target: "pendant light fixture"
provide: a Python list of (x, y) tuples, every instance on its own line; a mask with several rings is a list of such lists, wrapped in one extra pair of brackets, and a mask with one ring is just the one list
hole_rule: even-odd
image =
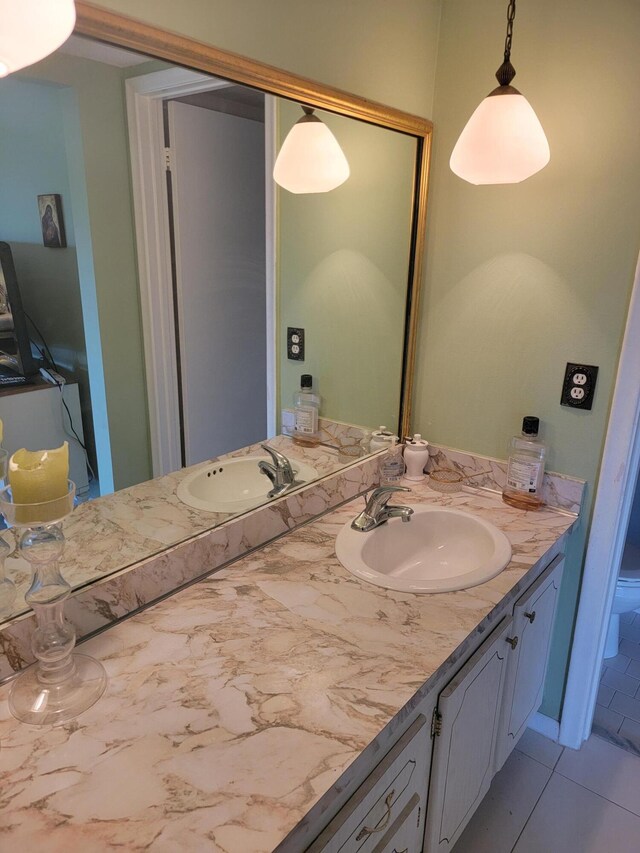
[(330, 129), (316, 116), (311, 108), (302, 105), (304, 114), (293, 126), (283, 143), (275, 163), (273, 174), (275, 182), (292, 193), (322, 193), (332, 190), (346, 181), (350, 174), (349, 164), (339, 144)]
[(450, 167), (455, 174), (473, 184), (500, 184), (521, 182), (546, 166), (550, 158), (549, 146), (543, 129), (533, 109), (525, 97), (510, 84), (516, 73), (510, 59), (514, 20), (516, 8), (516, 0), (510, 0), (507, 15), (507, 31), (505, 43), (504, 62), (495, 74), (499, 84), (479, 105), (463, 130), (453, 150), (450, 160)]
[(75, 23), (75, 6), (73, 0), (0, 0), (0, 78), (39, 61), (57, 49), (72, 33)]

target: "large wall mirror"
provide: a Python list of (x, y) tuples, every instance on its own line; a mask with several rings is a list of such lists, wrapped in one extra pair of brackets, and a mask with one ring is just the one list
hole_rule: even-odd
[[(0, 192), (0, 241), (11, 264), (11, 291), (20, 293), (19, 316), (8, 304), (5, 312), (16, 327), (27, 330), (36, 367), (54, 371), (54, 385), (37, 373), (0, 389), (0, 408), (7, 449), (38, 449), (68, 439), (74, 460), (71, 475), (87, 499), (68, 520), (65, 574), (73, 586), (83, 586), (227, 520), (233, 511), (189, 505), (178, 497), (181, 483), (215, 456), (251, 454), (265, 440), (308, 467), (305, 481), (328, 474), (347, 462), (337, 449), (341, 440), (357, 442), (357, 428), (374, 429), (383, 423), (401, 436), (409, 431), (418, 296), (425, 231), (430, 122), (77, 2), (77, 32), (60, 50), (42, 62), (0, 82)], [(303, 105), (313, 108), (337, 138), (350, 164), (350, 179), (330, 193), (293, 194), (276, 186), (271, 174), (277, 152)], [(322, 444), (301, 449), (282, 435), (281, 411), (291, 406), (302, 373), (312, 374), (327, 424)], [(286, 346), (288, 329), (304, 329), (304, 361), (291, 359)], [(27, 573), (7, 563), (20, 587), (14, 609), (0, 619), (22, 612)], [(237, 504), (237, 513), (256, 506)]]

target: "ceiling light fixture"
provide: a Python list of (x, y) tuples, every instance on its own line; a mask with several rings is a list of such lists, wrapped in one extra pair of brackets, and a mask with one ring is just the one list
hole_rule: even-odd
[(72, 33), (75, 23), (75, 6), (73, 0), (0, 0), (0, 78), (41, 60), (59, 47)]
[(339, 144), (330, 129), (314, 114), (312, 109), (306, 106), (302, 106), (304, 114), (292, 127), (282, 145), (274, 166), (273, 177), (277, 184), (293, 193), (322, 193), (332, 190), (346, 181), (350, 174), (349, 164)]
[(550, 158), (549, 145), (543, 129), (533, 109), (525, 97), (510, 84), (516, 73), (510, 59), (514, 20), (516, 8), (516, 0), (510, 0), (507, 15), (507, 31), (505, 43), (504, 62), (495, 74), (499, 84), (479, 105), (463, 130), (453, 150), (450, 160), (450, 169), (460, 177), (473, 184), (500, 184), (521, 182), (546, 166)]

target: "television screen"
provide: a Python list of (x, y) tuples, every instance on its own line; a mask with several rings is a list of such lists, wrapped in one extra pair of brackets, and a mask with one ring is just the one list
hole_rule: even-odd
[[(12, 377), (16, 376), (16, 384), (20, 384), (20, 377), (28, 379), (37, 373), (38, 369), (33, 357), (24, 313), (10, 245), (0, 241), (0, 384), (11, 384)], [(5, 377), (3, 382), (1, 377)]]

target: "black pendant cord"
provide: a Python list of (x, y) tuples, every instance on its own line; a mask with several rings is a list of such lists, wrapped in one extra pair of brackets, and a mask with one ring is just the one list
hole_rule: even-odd
[(496, 73), (496, 78), (501, 86), (509, 86), (515, 76), (516, 72), (510, 60), (513, 34), (513, 26), (516, 9), (516, 0), (509, 0), (507, 15), (507, 29), (505, 41), (504, 60), (502, 64)]

